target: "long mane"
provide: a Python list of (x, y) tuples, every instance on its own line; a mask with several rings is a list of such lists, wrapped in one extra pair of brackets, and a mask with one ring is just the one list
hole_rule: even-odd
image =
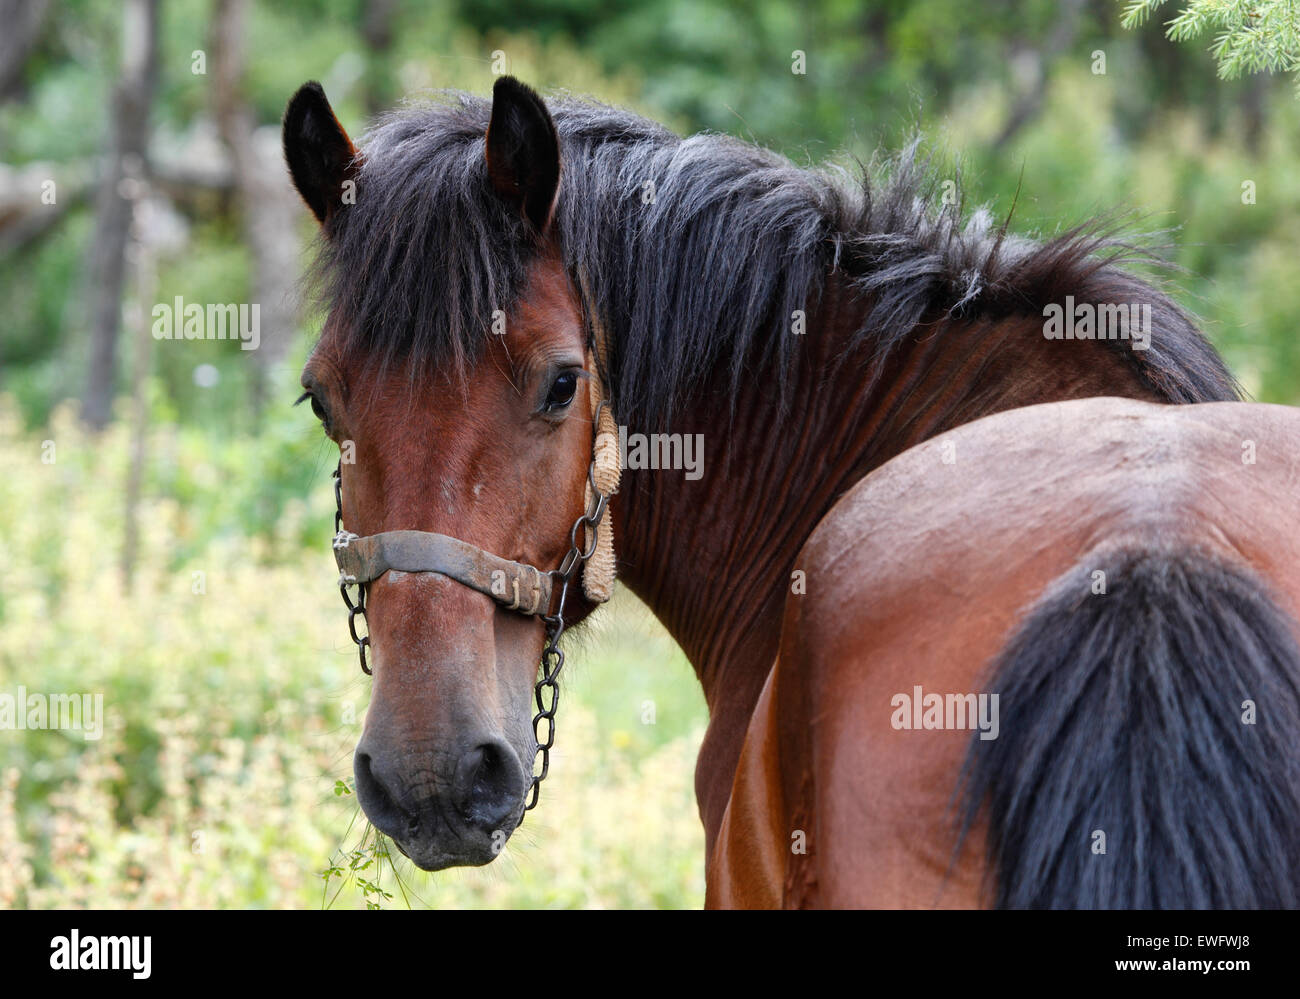
[[(586, 279), (591, 307), (609, 332), (609, 379), (621, 421), (645, 427), (665, 424), (678, 404), (708, 378), (733, 389), (762, 370), (781, 394), (799, 338), (789, 335), (792, 312), (813, 310), (830, 274), (839, 274), (861, 297), (861, 320), (842, 353), (864, 346), (874, 362), (885, 361), (919, 323), (945, 319), (1037, 315), (1052, 301), (1151, 304), (1151, 349), (1139, 352), (1111, 340), (1155, 391), (1173, 403), (1238, 399), (1238, 386), (1190, 317), (1162, 291), (1125, 269), (1134, 259), (1153, 259), (1112, 220), (1094, 220), (1042, 242), (1013, 236), (984, 212), (936, 205), (940, 181), (911, 146), (885, 163), (886, 170), (803, 169), (771, 151), (725, 136), (707, 133), (683, 139), (651, 120), (598, 103), (567, 97), (547, 101), (561, 138), (562, 178), (555, 222), (566, 262)], [(338, 314), (343, 347), (379, 364), (408, 363), (415, 369), (464, 366), (482, 350), (495, 310), (509, 312), (522, 291), (534, 244), (487, 184), (483, 142), (492, 107), (485, 98), (452, 92), (431, 105), (388, 115), (363, 138), (356, 203), (335, 214), (316, 265), (325, 304)]]

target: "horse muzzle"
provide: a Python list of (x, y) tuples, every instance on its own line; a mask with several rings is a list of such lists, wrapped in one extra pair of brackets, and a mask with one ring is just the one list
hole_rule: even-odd
[(514, 749), (503, 739), (487, 738), (472, 740), (457, 754), (447, 783), (429, 781), (427, 777), (436, 761), (432, 758), (427, 766), (413, 766), (409, 754), (400, 757), (371, 744), (364, 736), (354, 755), (354, 771), (357, 797), (367, 817), (379, 831), (391, 837), (403, 854), (424, 870), (433, 871), (455, 866), (482, 866), (495, 859), (521, 820), (531, 781)]

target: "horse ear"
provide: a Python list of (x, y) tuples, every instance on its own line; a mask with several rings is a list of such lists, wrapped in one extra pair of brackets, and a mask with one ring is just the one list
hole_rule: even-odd
[(290, 100), (284, 115), (282, 137), (285, 158), (297, 190), (320, 222), (324, 225), (344, 203), (345, 183), (354, 179), (358, 169), (357, 150), (336, 117), (319, 83), (312, 81), (303, 85)]
[(539, 234), (545, 231), (550, 220), (558, 189), (560, 172), (559, 143), (554, 123), (542, 100), (533, 90), (512, 77), (502, 75), (494, 83), (492, 112), (486, 138), (486, 157), (489, 177), (495, 190), (527, 219)]

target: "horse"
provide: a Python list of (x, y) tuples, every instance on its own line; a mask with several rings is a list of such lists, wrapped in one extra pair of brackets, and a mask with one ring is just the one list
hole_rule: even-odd
[[(847, 493), (898, 455), (983, 417), (1026, 406), (1105, 396), (1163, 405), (1238, 402), (1240, 389), (1187, 313), (1125, 266), (1143, 252), (1105, 222), (1088, 223), (1041, 243), (1012, 235), (985, 212), (930, 207), (937, 180), (909, 147), (884, 181), (838, 169), (802, 170), (776, 154), (720, 135), (681, 137), (633, 113), (574, 98), (545, 100), (511, 76), (497, 78), (490, 100), (463, 93), (385, 117), (355, 146), (317, 83), (306, 83), (288, 103), (282, 130), (288, 172), (321, 229), (314, 277), (328, 315), (300, 379), (318, 420), (340, 448), (335, 548), (353, 638), (374, 688), (353, 764), (358, 798), (371, 823), (423, 870), (489, 863), (538, 798), (555, 734), (561, 633), (585, 620), (608, 597), (614, 569), (666, 627), (695, 667), (710, 715), (694, 778), (706, 841), (707, 905), (816, 901), (791, 890), (750, 892), (718, 882), (719, 871), (737, 869), (738, 819), (727, 821), (744, 749), (784, 642), (810, 539)], [(1072, 312), (1134, 306), (1145, 325), (1143, 336), (1051, 332), (1043, 317), (1068, 305)], [(860, 707), (846, 701), (842, 717), (785, 716), (785, 725), (852, 725)], [(847, 628), (867, 612), (853, 601), (838, 607)], [(848, 884), (834, 899), (866, 898), (867, 885)], [(925, 905), (930, 896), (901, 894), (880, 901)], [(835, 622), (808, 621), (806, 642)]]
[(1300, 508), (1300, 409), (1243, 403), (1173, 406), (1099, 397), (1031, 406), (982, 418), (906, 451), (854, 485), (815, 529), (797, 558), (807, 573), (803, 595), (786, 600), (779, 650), (750, 721), (708, 874), (709, 899), (726, 907), (1295, 908), (1300, 901), (1300, 761), (1300, 540), (1287, 522)]

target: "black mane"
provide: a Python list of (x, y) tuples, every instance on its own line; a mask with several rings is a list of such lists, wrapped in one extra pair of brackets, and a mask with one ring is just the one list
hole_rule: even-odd
[[(556, 222), (566, 262), (586, 275), (591, 301), (610, 335), (610, 379), (620, 422), (659, 426), (706, 375), (728, 372), (733, 386), (763, 367), (775, 372), (779, 388), (798, 339), (789, 333), (791, 312), (813, 308), (829, 272), (836, 267), (864, 296), (858, 341), (870, 337), (874, 358), (884, 359), (919, 322), (950, 316), (1042, 315), (1043, 306), (1072, 294), (1077, 302), (1150, 302), (1153, 334), (1149, 350), (1138, 352), (1114, 340), (1150, 386), (1172, 403), (1236, 399), (1239, 391), (1222, 362), (1185, 313), (1165, 294), (1124, 270), (1123, 263), (1151, 255), (1122, 238), (1115, 223), (1098, 220), (1041, 243), (1011, 236), (981, 211), (964, 217), (959, 205), (933, 209), (938, 181), (910, 148), (892, 160), (879, 184), (868, 170), (800, 169), (776, 153), (713, 133), (682, 139), (650, 120), (593, 102), (564, 97), (547, 101), (560, 135), (563, 168)], [(483, 141), (492, 106), (486, 98), (454, 93), (433, 106), (390, 114), (365, 136), (356, 202), (334, 216), (317, 265), (327, 303), (340, 313), (343, 346), (381, 364), (460, 366), (482, 350), (494, 310), (511, 311), (533, 251), (527, 233), (487, 183)]]

